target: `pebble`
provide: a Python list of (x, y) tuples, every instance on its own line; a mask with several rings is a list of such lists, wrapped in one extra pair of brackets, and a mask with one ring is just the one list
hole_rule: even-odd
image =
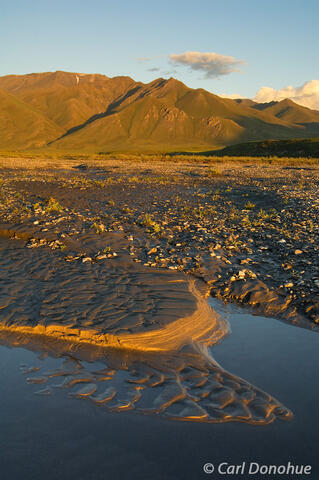
[(94, 258), (97, 260), (102, 260), (107, 258), (107, 255), (105, 254), (102, 254), (98, 255)]

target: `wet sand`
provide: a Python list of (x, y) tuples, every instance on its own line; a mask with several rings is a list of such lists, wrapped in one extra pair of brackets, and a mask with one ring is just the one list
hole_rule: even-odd
[[(291, 422), (275, 422), (264, 427), (235, 423), (212, 424), (188, 422), (173, 422), (157, 416), (147, 417), (129, 412), (113, 413), (103, 408), (97, 408), (92, 402), (66, 395), (66, 389), (56, 389), (53, 395), (34, 395), (43, 385), (27, 383), (25, 379), (37, 373), (23, 373), (27, 367), (40, 367), (40, 371), (59, 369), (62, 361), (50, 356), (44, 357), (22, 348), (0, 347), (1, 384), (6, 387), (0, 399), (1, 423), (1, 473), (4, 480), (21, 478), (39, 480), (43, 478), (67, 480), (71, 478), (119, 480), (123, 478), (166, 480), (189, 480), (209, 478), (201, 471), (204, 463), (255, 461), (264, 464), (286, 464), (289, 460), (297, 464), (312, 464), (312, 475), (300, 477), (315, 480), (319, 474), (317, 447), (319, 438), (317, 428), (319, 420), (317, 406), (319, 395), (317, 378), (318, 374), (318, 337), (316, 333), (288, 325), (269, 318), (261, 318), (237, 311), (229, 316), (233, 333), (211, 351), (220, 364), (275, 395), (286, 403), (295, 415)], [(250, 478), (282, 478), (282, 476), (255, 476)], [(287, 475), (288, 480), (292, 480), (299, 477)], [(233, 476), (228, 478), (245, 478), (242, 476)]]
[[(59, 386), (71, 390), (70, 395), (87, 398), (94, 403), (114, 411), (132, 410), (146, 414), (159, 414), (172, 419), (193, 421), (216, 422), (240, 421), (257, 424), (268, 424), (277, 418), (290, 419), (291, 412), (269, 394), (225, 371), (210, 356), (206, 348), (221, 341), (228, 331), (228, 321), (213, 309), (190, 277), (178, 272), (150, 270), (135, 264), (119, 254), (113, 264), (103, 262), (65, 263), (59, 252), (43, 249), (27, 249), (20, 240), (1, 239), (0, 243), (1, 289), (0, 341), (5, 344), (22, 345), (68, 358), (58, 371), (41, 372), (40, 377), (30, 375), (29, 383), (46, 384), (41, 393), (49, 394)], [(90, 371), (84, 368), (80, 362), (89, 355), (90, 360), (99, 359), (103, 365)]]
[(82, 342), (103, 346), (110, 346), (147, 351), (154, 350), (177, 350), (190, 341), (214, 343), (224, 336), (227, 326), (219, 317), (214, 315), (203, 296), (195, 285), (195, 280), (177, 272), (158, 270), (150, 270), (135, 264), (130, 259), (119, 255), (114, 261), (93, 263), (87, 262), (66, 264), (57, 252), (51, 251), (26, 249), (23, 242), (0, 239), (1, 294), (0, 299), (1, 310), (0, 329), (27, 335), (32, 334), (62, 339), (76, 343)]

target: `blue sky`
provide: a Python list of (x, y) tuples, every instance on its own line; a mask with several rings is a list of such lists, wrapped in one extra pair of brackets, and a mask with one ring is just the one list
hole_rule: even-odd
[[(319, 30), (317, 26), (319, 15), (319, 2), (310, 0), (270, 0), (266, 1), (250, 0), (200, 0), (196, 1), (164, 0), (156, 2), (140, 0), (131, 1), (87, 0), (40, 0), (2, 0), (0, 22), (0, 75), (61, 70), (105, 74), (109, 76), (128, 75), (137, 80), (147, 82), (161, 76), (174, 76), (193, 88), (201, 87), (217, 94), (238, 94), (252, 98), (263, 85), (278, 90), (291, 85), (298, 88), (311, 80), (319, 80), (319, 65), (318, 58)], [(241, 71), (218, 76), (206, 76), (204, 70), (191, 68), (185, 64), (169, 63), (169, 54), (179, 55), (188, 52), (212, 52), (246, 62), (238, 66)], [(136, 60), (144, 57), (151, 59), (147, 61)]]

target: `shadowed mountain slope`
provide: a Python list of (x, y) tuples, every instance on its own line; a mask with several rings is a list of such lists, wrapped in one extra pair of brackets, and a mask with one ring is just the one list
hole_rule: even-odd
[(295, 123), (304, 123), (319, 122), (319, 111), (312, 110), (308, 108), (295, 103), (289, 99), (285, 99), (281, 101), (275, 101), (267, 103), (262, 103), (260, 104), (256, 103), (252, 106), (257, 110), (266, 112), (288, 122)]
[(232, 145), (219, 150), (214, 150), (210, 152), (202, 152), (206, 154), (226, 156), (254, 156), (258, 157), (263, 156), (292, 157), (308, 157), (319, 158), (319, 137), (317, 138), (277, 140), (267, 140), (260, 142), (251, 142)]
[(126, 92), (132, 84), (136, 83), (128, 77), (118, 77), (111, 79), (102, 75), (90, 75), (61, 72), (53, 72), (55, 73), (32, 74), (28, 75), (0, 77), (0, 87), (6, 90), (18, 98), (36, 109), (65, 130), (73, 127), (85, 121), (90, 117), (94, 115), (105, 111), (106, 106), (116, 98)]

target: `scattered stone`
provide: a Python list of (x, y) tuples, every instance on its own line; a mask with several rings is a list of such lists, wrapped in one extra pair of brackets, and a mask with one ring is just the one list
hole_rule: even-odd
[(95, 260), (98, 260), (99, 261), (107, 258), (107, 255), (105, 254), (100, 254), (96, 256), (95, 255)]
[[(71, 235), (77, 241), (77, 236), (98, 233), (105, 239), (109, 232), (125, 233), (120, 237), (132, 243), (125, 248), (134, 262), (144, 263), (149, 267), (176, 269), (195, 275), (214, 285), (214, 295), (252, 305), (252, 297), (232, 297), (232, 287), (236, 285), (236, 291), (243, 290), (250, 281), (262, 280), (271, 291), (281, 288), (281, 295), (292, 303), (295, 309), (314, 322), (316, 317), (314, 310), (306, 310), (318, 290), (319, 278), (313, 276), (319, 269), (318, 221), (319, 215), (318, 183), (319, 171), (317, 167), (304, 171), (305, 179), (302, 190), (298, 185), (297, 171), (287, 170), (283, 176), (282, 166), (275, 164), (266, 168), (259, 164), (250, 169), (231, 163), (227, 164), (224, 177), (213, 179), (202, 176), (202, 165), (166, 163), (162, 166), (151, 166), (150, 171), (163, 168), (168, 181), (158, 183), (146, 175), (139, 176), (139, 165), (120, 167), (116, 164), (108, 167), (108, 173), (97, 178), (95, 169), (89, 169), (86, 175), (75, 172), (55, 171), (53, 176), (46, 171), (28, 172), (29, 178), (15, 170), (14, 177), (7, 171), (0, 171), (0, 218), (3, 223), (38, 225), (40, 231), (57, 235), (61, 240), (30, 239), (25, 245), (29, 248), (48, 247), (60, 251), (68, 247), (74, 254), (63, 257), (66, 262), (77, 260), (87, 262), (114, 258), (118, 254), (102, 250), (90, 257), (74, 250), (70, 241)], [(63, 215), (57, 211), (49, 212), (47, 199), (52, 196), (63, 208)], [(65, 194), (68, 189), (72, 192), (77, 188), (80, 194), (68, 200)], [(132, 172), (137, 180), (127, 183), (127, 178)], [(244, 208), (248, 201), (256, 204), (253, 209)], [(141, 225), (140, 218), (146, 218), (148, 225)], [(65, 245), (60, 242), (65, 234)], [(63, 197), (58, 196), (63, 189)], [(244, 268), (249, 263), (250, 270)]]

